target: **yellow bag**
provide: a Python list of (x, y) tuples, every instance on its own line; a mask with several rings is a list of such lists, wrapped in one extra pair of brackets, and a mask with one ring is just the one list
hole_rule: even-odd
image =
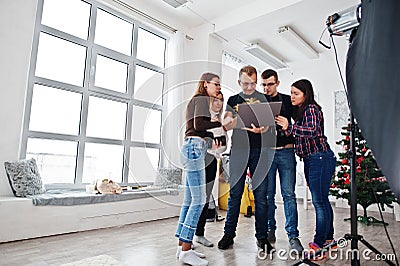
[[(226, 210), (228, 209), (228, 205), (229, 191), (230, 187), (229, 183), (219, 182), (219, 195), (218, 193), (219, 198), (218, 199), (219, 209)], [(246, 214), (247, 212), (247, 206), (251, 206), (254, 213), (254, 197), (253, 192), (248, 190), (248, 185), (246, 182), (245, 186), (241, 201), (240, 212), (241, 213)]]

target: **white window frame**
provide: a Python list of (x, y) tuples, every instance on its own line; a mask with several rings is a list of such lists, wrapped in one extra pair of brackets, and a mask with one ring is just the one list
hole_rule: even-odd
[[(41, 20), (44, 0), (39, 0), (35, 25), (30, 66), (28, 86), (27, 90), (22, 139), (20, 153), (22, 158), (26, 157), (28, 138), (76, 141), (78, 143), (77, 152), (74, 187), (79, 186), (83, 186), (82, 180), (85, 143), (95, 143), (123, 145), (124, 149), (124, 160), (122, 172), (122, 184), (129, 184), (128, 182), (130, 155), (130, 148), (135, 147), (154, 148), (159, 149), (159, 166), (163, 164), (163, 159), (161, 149), (161, 139), (159, 143), (151, 143), (131, 141), (133, 106), (139, 106), (160, 111), (163, 119), (163, 105), (159, 105), (149, 102), (134, 99), (135, 69), (137, 65), (153, 70), (164, 75), (165, 69), (140, 60), (136, 59), (138, 30), (140, 28), (144, 29), (166, 40), (164, 56), (164, 65), (166, 65), (169, 36), (163, 32), (159, 31), (108, 7), (94, 0), (81, 0), (91, 5), (89, 31), (87, 40), (82, 39), (56, 29), (41, 24)], [(46, 86), (82, 94), (82, 104), (79, 131), (78, 136), (71, 135), (34, 131), (29, 131), (29, 124), (32, 104), (33, 88), (35, 84)], [(39, 36), (41, 32), (49, 34), (83, 46), (87, 48), (83, 88), (77, 86), (40, 77), (35, 76), (35, 69), (38, 52)], [(86, 131), (88, 111), (88, 102), (91, 95), (126, 103), (128, 107), (127, 110), (125, 136), (123, 140), (117, 140), (102, 138), (86, 137)], [(108, 12), (124, 20), (133, 24), (133, 31), (132, 54), (129, 56), (96, 44), (94, 42), (95, 25), (97, 12), (98, 8)], [(127, 93), (123, 93), (94, 86), (94, 75), (91, 70), (96, 64), (96, 56), (99, 54), (109, 57), (128, 64)], [(72, 184), (46, 184), (47, 187), (68, 187)], [(163, 91), (165, 91), (165, 76), (163, 82)], [(161, 131), (162, 125), (159, 126)]]

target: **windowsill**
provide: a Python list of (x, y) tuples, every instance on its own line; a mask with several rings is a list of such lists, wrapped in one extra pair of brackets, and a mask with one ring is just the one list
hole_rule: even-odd
[[(44, 185), (46, 190), (80, 190), (85, 191), (86, 184), (87, 185), (91, 185), (91, 183), (76, 184), (66, 183), (49, 183), (51, 184), (46, 184)], [(117, 184), (123, 187), (124, 186), (128, 186), (135, 187), (140, 186), (144, 187), (153, 185), (154, 182), (141, 182), (140, 184), (138, 183), (119, 183)]]
[(31, 200), (34, 206), (44, 206), (48, 205), (57, 206), (67, 206), (113, 202), (132, 200), (151, 197), (156, 198), (162, 196), (178, 196), (181, 190), (177, 188), (168, 188), (152, 187), (150, 186), (137, 189), (125, 191), (120, 194), (93, 194), (87, 193), (83, 190), (74, 189), (74, 190), (69, 189), (59, 190), (49, 190), (42, 194), (30, 196), (27, 196), (26, 198), (10, 196), (11, 197), (0, 197), (1, 201), (22, 201)]

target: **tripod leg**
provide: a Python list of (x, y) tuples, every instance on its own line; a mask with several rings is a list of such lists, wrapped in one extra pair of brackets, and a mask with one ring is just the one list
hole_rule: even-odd
[[(359, 241), (361, 242), (372, 251), (376, 254), (381, 256), (379, 257), (383, 259), (382, 253), (380, 252), (368, 242), (362, 237), (361, 238)], [(384, 261), (389, 265), (396, 266), (396, 264), (389, 260), (385, 257), (384, 258), (386, 258), (382, 261)]]
[(319, 264), (314, 263), (308, 259), (306, 258), (301, 260), (295, 264), (291, 265), (294, 266), (295, 266), (303, 264), (312, 265), (312, 266), (319, 265)]

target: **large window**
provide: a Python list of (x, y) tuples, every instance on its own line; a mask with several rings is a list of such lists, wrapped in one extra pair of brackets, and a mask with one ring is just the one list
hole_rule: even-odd
[(32, 52), (30, 79), (27, 97), (22, 154), (29, 158), (35, 158), (45, 184), (68, 184), (79, 185), (92, 182), (97, 179), (108, 178), (121, 183), (141, 183), (154, 181), (156, 170), (159, 164), (161, 144), (162, 99), (167, 36), (111, 9), (93, 0), (40, 0)]

